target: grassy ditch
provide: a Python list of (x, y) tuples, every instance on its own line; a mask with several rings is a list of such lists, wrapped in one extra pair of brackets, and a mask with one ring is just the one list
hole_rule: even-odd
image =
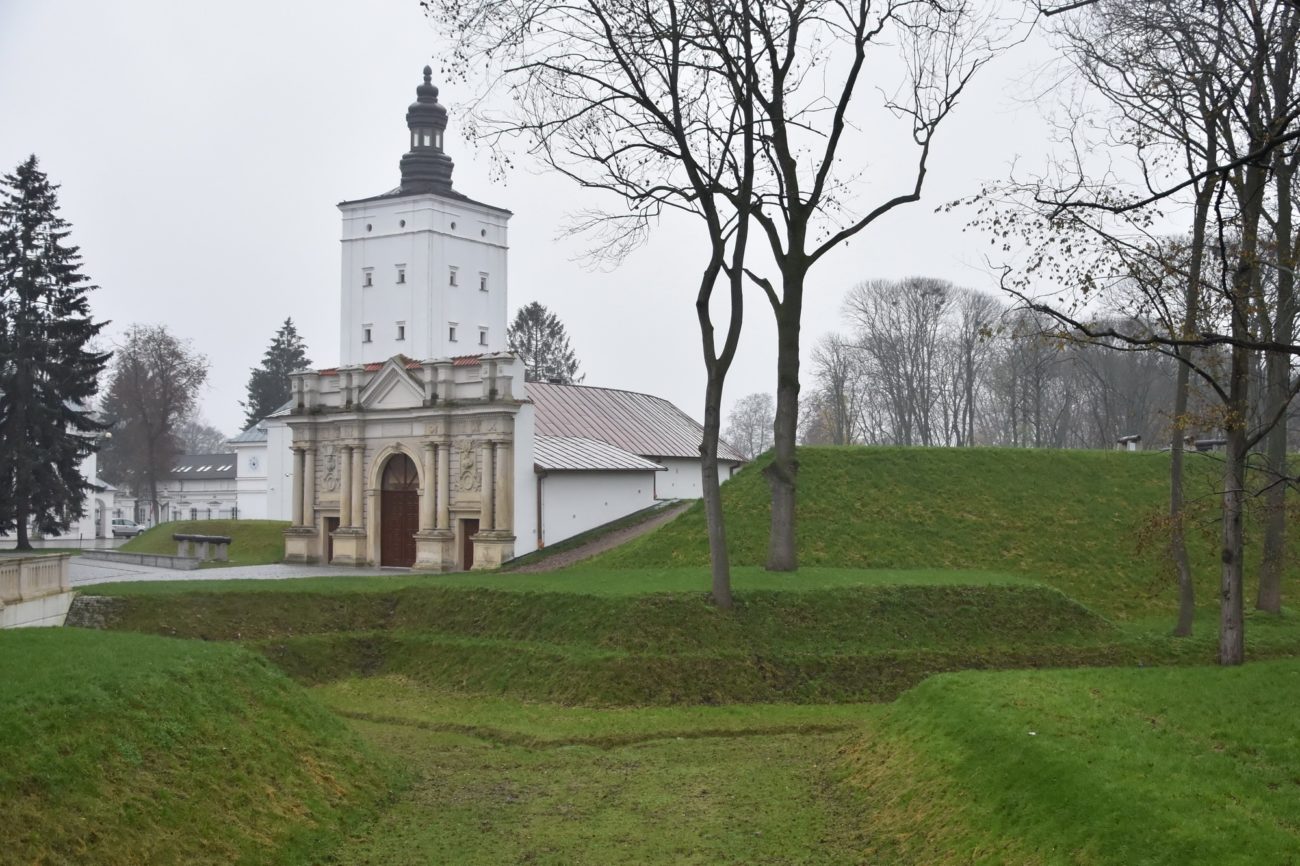
[(375, 753), (348, 726), (262, 659), (238, 646), (68, 629), (33, 629), (0, 632), (0, 808), (6, 827), (0, 862), (49, 864), (224, 863), (305, 863), (330, 844), (388, 787)]
[(1300, 752), (1300, 719), (1293, 710), (1300, 691), (1300, 660), (1285, 660), (1228, 669), (1206, 667), (1181, 670), (1095, 670), (948, 675), (931, 679), (882, 710), (861, 738), (842, 753), (844, 781), (863, 795), (861, 826), (868, 829), (865, 861), (905, 864), (999, 863), (1004, 864), (1293, 864), (1300, 849)]

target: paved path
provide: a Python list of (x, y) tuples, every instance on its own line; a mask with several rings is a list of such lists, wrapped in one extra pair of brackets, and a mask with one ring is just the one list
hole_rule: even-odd
[(123, 581), (159, 581), (182, 580), (186, 581), (260, 579), (287, 579), (326, 576), (364, 576), (407, 573), (407, 569), (390, 569), (360, 568), (319, 565), (276, 564), (185, 570), (175, 570), (149, 566), (89, 559), (77, 556), (69, 561), (69, 578), (73, 588), (99, 583)]
[(508, 569), (509, 573), (518, 574), (556, 571), (624, 544), (661, 526), (677, 517), (694, 504), (694, 500), (688, 500), (665, 508), (662, 513), (641, 523), (610, 532), (578, 547), (544, 558), (538, 562), (515, 569)]

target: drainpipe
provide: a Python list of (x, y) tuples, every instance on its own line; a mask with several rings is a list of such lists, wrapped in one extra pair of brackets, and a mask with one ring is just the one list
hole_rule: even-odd
[(537, 548), (541, 549), (545, 547), (543, 532), (543, 482), (547, 475), (546, 471), (539, 471), (537, 474), (537, 501), (536, 506), (537, 544)]

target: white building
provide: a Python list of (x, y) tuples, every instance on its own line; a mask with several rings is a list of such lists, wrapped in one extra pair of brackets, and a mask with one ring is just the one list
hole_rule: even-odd
[[(158, 521), (250, 518), (256, 515), (241, 513), (235, 453), (184, 455), (176, 457), (167, 476), (160, 480), (158, 491)], [(112, 517), (132, 519), (143, 525), (152, 524), (152, 510), (149, 501), (131, 496), (127, 491), (117, 489), (113, 498)], [(249, 500), (256, 503), (255, 497)]]
[[(428, 68), (406, 115), (411, 150), (401, 159), (401, 185), (383, 194), (341, 203), (342, 231), (340, 366), (294, 374), (290, 405), (233, 440), (241, 514), (292, 520), (286, 535), (286, 560), (407, 566), (434, 571), (485, 568), (668, 499), (699, 497), (701, 426), (670, 403), (648, 395), (613, 389), (525, 382), (521, 363), (506, 352), (508, 210), (470, 199), (452, 187), (452, 161), (442, 149), (447, 117)], [(720, 456), (725, 479), (744, 459), (725, 445)]]

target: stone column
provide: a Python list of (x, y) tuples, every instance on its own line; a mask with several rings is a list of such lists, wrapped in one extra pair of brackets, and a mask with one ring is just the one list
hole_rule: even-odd
[(362, 498), (364, 487), (364, 457), (365, 449), (364, 444), (353, 445), (352, 454), (352, 481), (351, 490), (353, 525), (359, 528), (364, 526)]
[(420, 503), (419, 532), (427, 532), (434, 529), (436, 486), (435, 479), (436, 475), (435, 458), (436, 445), (432, 442), (425, 442), (423, 446), (423, 470), (424, 488)]
[(303, 503), (303, 526), (315, 526), (315, 503), (316, 499), (315, 486), (315, 444), (307, 446), (304, 450)]
[(294, 460), (292, 498), (292, 526), (303, 526), (303, 493), (305, 462), (305, 449), (300, 446), (293, 446)]
[(489, 441), (484, 441), (481, 446), (480, 496), (481, 506), (479, 527), (480, 531), (489, 531), (494, 529), (494, 498), (493, 443)]
[(340, 448), (342, 464), (340, 468), (341, 481), (340, 490), (340, 528), (350, 527), (352, 523), (351, 496), (352, 476), (352, 446), (345, 445)]
[(436, 456), (438, 466), (437, 477), (437, 499), (436, 528), (440, 530), (450, 530), (450, 442), (442, 442), (437, 445)]
[(513, 522), (513, 496), (511, 446), (510, 441), (500, 441), (496, 443), (494, 459), (495, 465), (495, 512), (494, 529), (510, 532)]

